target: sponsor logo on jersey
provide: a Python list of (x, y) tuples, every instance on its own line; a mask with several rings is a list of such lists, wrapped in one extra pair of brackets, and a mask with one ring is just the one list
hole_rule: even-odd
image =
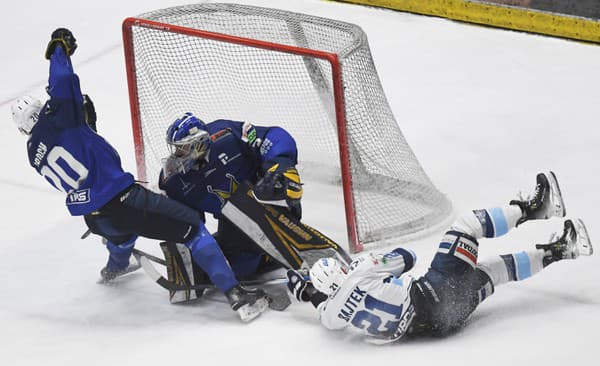
[(407, 309), (405, 313), (403, 314), (401, 318), (397, 329), (392, 336), (390, 340), (396, 340), (401, 338), (405, 334), (413, 319), (415, 315), (414, 305), (413, 307), (412, 303)]
[(260, 138), (257, 137), (257, 133), (255, 128), (252, 124), (248, 122), (244, 122), (243, 126), (242, 127), (242, 134), (241, 138), (243, 142), (247, 143), (250, 147), (255, 148), (258, 146), (260, 146), (262, 142)]
[(42, 142), (40, 141), (38, 145), (36, 150), (36, 154), (34, 160), (34, 166), (39, 167), (48, 150), (46, 145)]
[(226, 153), (222, 153), (218, 155), (218, 159), (220, 160), (223, 165), (227, 165), (230, 162), (240, 157), (241, 155), (241, 153), (239, 153), (234, 156), (230, 158)]
[(211, 135), (210, 138), (212, 142), (215, 142), (224, 137), (230, 134), (231, 130), (229, 129), (225, 129), (218, 131)]
[(273, 145), (272, 141), (267, 138), (265, 138), (265, 139), (260, 146), (260, 152), (261, 156), (264, 156), (269, 152)]
[(69, 205), (82, 204), (89, 203), (90, 201), (90, 189), (88, 188), (86, 189), (73, 191), (68, 194), (66, 204)]
[(476, 244), (470, 240), (464, 237), (461, 237), (458, 242), (455, 251), (454, 255), (460, 259), (461, 259), (469, 264), (474, 267), (477, 263), (478, 252), (478, 248)]
[(225, 204), (226, 200), (230, 198), (232, 194), (236, 192), (239, 185), (239, 183), (236, 179), (235, 176), (229, 173), (226, 173), (225, 176), (229, 181), (229, 185), (227, 190), (222, 190), (213, 188), (210, 184), (206, 186), (208, 192), (217, 196), (221, 203), (221, 208)]
[(338, 318), (339, 318), (347, 322), (349, 322), (356, 310), (358, 306), (366, 294), (366, 291), (362, 290), (357, 286), (349, 296), (338, 314)]

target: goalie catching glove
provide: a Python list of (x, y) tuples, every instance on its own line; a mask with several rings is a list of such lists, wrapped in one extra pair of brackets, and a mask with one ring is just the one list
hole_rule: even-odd
[(300, 201), (303, 193), (302, 184), (297, 169), (288, 162), (277, 162), (272, 164), (266, 171), (264, 176), (257, 182), (254, 188), (254, 194), (258, 201), (262, 203), (280, 206), (288, 207), (295, 217), (301, 220), (301, 208)]

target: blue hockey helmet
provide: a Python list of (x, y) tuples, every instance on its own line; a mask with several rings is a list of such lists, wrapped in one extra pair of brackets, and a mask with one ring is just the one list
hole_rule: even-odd
[(170, 151), (170, 157), (171, 163), (176, 162), (180, 167), (178, 170), (183, 173), (187, 171), (205, 157), (210, 147), (210, 136), (207, 130), (205, 123), (190, 112), (187, 112), (181, 117), (175, 120), (169, 127), (166, 134), (166, 141)]

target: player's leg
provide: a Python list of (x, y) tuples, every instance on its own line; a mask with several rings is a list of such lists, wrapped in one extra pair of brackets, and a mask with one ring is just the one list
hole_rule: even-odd
[[(418, 335), (433, 335), (438, 336), (445, 335), (461, 327), (477, 305), (472, 298), (472, 283), (477, 282), (476, 271), (479, 244), (477, 238), (473, 235), (481, 235), (481, 227), (474, 215), (471, 213), (459, 219), (443, 237), (429, 269), (425, 275), (417, 280), (412, 287), (411, 296), (417, 315), (412, 324), (411, 334)], [(464, 224), (469, 224), (469, 228)]]
[(219, 220), (217, 231), (213, 235), (229, 262), (237, 277), (241, 278), (255, 273), (258, 267), (264, 252), (243, 232), (225, 218)]
[(238, 279), (250, 279), (255, 275), (262, 274), (282, 267), (283, 266), (273, 259), (249, 237), (226, 218), (223, 218), (219, 220), (217, 233), (212, 234), (223, 251)]
[(478, 294), (480, 302), (491, 295), (496, 287), (508, 282), (524, 280), (540, 272), (550, 264), (566, 259), (575, 259), (582, 255), (587, 256), (593, 254), (593, 248), (582, 220), (565, 220), (562, 235), (555, 234), (553, 239), (547, 244), (536, 244), (536, 249), (494, 257), (481, 261), (477, 267), (480, 280)]
[(475, 210), (458, 218), (452, 226), (450, 230), (466, 233), (477, 239), (498, 237), (507, 233), (512, 229), (528, 220), (543, 219), (547, 219), (551, 217), (565, 217), (565, 208), (558, 182), (553, 172), (547, 172), (537, 174), (535, 192), (526, 199), (512, 200), (507, 206)]
[(121, 274), (129, 272), (128, 265), (138, 235), (144, 236), (155, 239), (160, 239), (164, 237), (183, 237), (186, 232), (189, 237), (197, 230), (197, 225), (190, 222), (197, 222), (198, 214), (191, 210), (179, 212), (174, 207), (166, 207), (167, 216), (156, 214), (151, 200), (146, 199), (143, 188), (137, 185), (133, 185), (116, 196), (98, 211), (85, 216), (85, 220), (91, 232), (104, 237), (109, 253), (109, 259), (107, 264), (101, 271), (101, 275), (104, 281), (109, 281)]
[(90, 215), (86, 215), (84, 219), (90, 231), (104, 237), (109, 254), (109, 258), (106, 265), (100, 270), (101, 282), (107, 283), (124, 274), (135, 271), (140, 267), (139, 263), (131, 262), (130, 259), (137, 235), (133, 234), (128, 230), (119, 230), (112, 225), (111, 219), (97, 212)]
[(522, 271), (521, 277), (542, 270), (544, 251), (525, 252), (512, 256), (500, 257), (490, 265), (494, 271), (484, 271), (478, 264), (479, 239), (498, 237), (507, 233), (519, 224), (531, 219), (543, 219), (555, 216), (561, 217), (565, 215), (564, 205), (556, 177), (552, 172), (538, 174), (535, 193), (528, 199), (510, 202), (510, 204), (502, 207), (474, 210), (459, 217), (445, 234), (441, 241), (429, 271), (417, 281), (414, 287), (414, 295), (425, 316), (418, 320), (423, 327), (433, 329), (434, 333), (442, 334), (460, 327), (483, 299), (493, 293), (495, 285), (508, 281), (508, 268)]
[[(451, 240), (462, 233), (470, 236), (475, 239), (499, 237), (507, 233), (518, 225), (528, 220), (545, 219), (552, 217), (565, 217), (565, 207), (556, 177), (553, 172), (538, 173), (536, 180), (535, 192), (527, 199), (513, 200), (506, 206), (474, 210), (459, 217), (452, 225), (447, 235)], [(450, 244), (447, 237), (442, 243)]]
[(240, 286), (220, 247), (201, 221), (199, 213), (185, 205), (136, 185), (123, 200), (119, 200), (114, 207), (108, 206), (107, 211), (112, 214), (116, 224), (126, 226), (142, 236), (154, 239), (183, 243), (190, 249), (193, 260), (208, 276), (218, 289), (226, 295), (233, 310), (238, 312), (244, 321), (250, 320), (265, 310), (268, 305), (266, 294), (261, 289), (246, 289)]

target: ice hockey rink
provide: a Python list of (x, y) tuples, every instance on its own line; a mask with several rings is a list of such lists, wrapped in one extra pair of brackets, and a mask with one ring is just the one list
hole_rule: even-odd
[[(79, 46), (72, 60), (84, 92), (93, 97), (98, 113), (98, 130), (120, 153), (126, 170), (136, 172), (121, 34), (122, 19), (151, 10), (182, 4), (181, 0), (107, 1), (101, 2), (59, 0), (52, 2), (4, 2), (0, 17), (3, 37), (1, 65), (0, 116), (2, 171), (0, 178), (0, 203), (2, 208), (0, 258), (0, 364), (5, 365), (288, 365), (482, 365), (598, 365), (597, 332), (600, 325), (600, 255), (556, 264), (527, 281), (505, 285), (479, 307), (464, 330), (449, 338), (416, 340), (382, 347), (367, 344), (345, 333), (323, 329), (311, 304), (294, 303), (284, 312), (267, 311), (250, 324), (243, 324), (219, 294), (191, 306), (170, 305), (167, 293), (140, 271), (119, 280), (113, 287), (95, 284), (108, 256), (98, 237), (78, 239), (86, 229), (83, 219), (69, 217), (62, 194), (54, 190), (28, 165), (24, 137), (18, 133), (10, 118), (10, 102), (22, 93), (43, 97), (49, 63), (42, 57), (51, 31), (62, 25), (73, 30)], [(600, 249), (599, 197), (600, 119), (600, 46), (366, 7), (313, 0), (237, 0), (243, 4), (272, 7), (338, 19), (360, 25), (367, 32), (376, 67), (399, 126), (431, 179), (453, 202), (456, 212), (499, 205), (534, 187), (536, 172), (550, 169), (556, 172), (564, 195), (568, 217), (584, 219), (596, 248)], [(347, 239), (338, 188), (306, 180), (304, 198), (304, 220), (342, 243)], [(528, 249), (549, 239), (551, 232), (563, 230), (561, 219), (529, 223), (501, 238), (480, 242), (480, 258)], [(419, 257), (414, 276), (426, 272), (442, 233), (442, 229), (425, 238), (388, 243), (414, 249)], [(138, 248), (158, 254), (157, 242), (141, 240)]]

